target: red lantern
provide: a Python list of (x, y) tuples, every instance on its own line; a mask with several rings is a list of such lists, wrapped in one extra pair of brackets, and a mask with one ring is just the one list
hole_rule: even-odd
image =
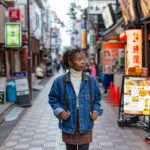
[(120, 40), (122, 41), (126, 41), (127, 39), (126, 31), (125, 31), (121, 33), (120, 36)]

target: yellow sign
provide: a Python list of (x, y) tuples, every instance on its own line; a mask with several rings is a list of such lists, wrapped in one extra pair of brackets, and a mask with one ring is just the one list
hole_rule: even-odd
[(81, 48), (86, 49), (87, 47), (87, 34), (86, 29), (82, 29), (81, 32)]
[(22, 46), (22, 39), (21, 28), (21, 24), (19, 23), (14, 23), (10, 22), (12, 23), (6, 23), (5, 26), (5, 47), (7, 47), (18, 48)]
[(138, 29), (134, 29), (132, 30), (128, 30), (126, 31), (127, 39), (126, 55), (126, 73), (128, 76), (128, 72), (129, 68), (141, 68), (142, 66), (142, 30)]
[(146, 115), (150, 115), (150, 77), (133, 77), (125, 76), (124, 81), (124, 91), (123, 89), (124, 97), (123, 95), (124, 103), (123, 101), (124, 107), (124, 114), (129, 114)]

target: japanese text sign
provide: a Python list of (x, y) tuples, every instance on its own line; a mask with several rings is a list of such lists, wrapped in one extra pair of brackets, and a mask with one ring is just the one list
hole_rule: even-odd
[(141, 68), (142, 66), (142, 30), (136, 29), (132, 30), (127, 30), (126, 32), (127, 38), (127, 42), (126, 57), (127, 55), (126, 60), (126, 66), (127, 64), (126, 72), (128, 75), (127, 69), (128, 71), (128, 68), (132, 67), (136, 67)]
[(150, 78), (148, 77), (133, 77), (125, 76), (124, 81), (124, 92), (123, 90), (124, 96), (124, 113), (127, 114), (145, 115), (150, 115)]
[(21, 28), (21, 24), (19, 23), (14, 23), (10, 22), (12, 23), (6, 23), (5, 26), (5, 47), (9, 47), (18, 48), (22, 46), (22, 39)]
[(18, 8), (9, 8), (8, 12), (9, 20), (18, 21), (20, 20), (20, 9)]

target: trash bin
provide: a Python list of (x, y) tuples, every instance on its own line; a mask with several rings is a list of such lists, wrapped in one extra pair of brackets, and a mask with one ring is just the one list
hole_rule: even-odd
[(15, 81), (11, 81), (7, 83), (6, 86), (6, 100), (9, 102), (16, 102), (16, 98), (17, 100), (16, 95), (16, 86)]

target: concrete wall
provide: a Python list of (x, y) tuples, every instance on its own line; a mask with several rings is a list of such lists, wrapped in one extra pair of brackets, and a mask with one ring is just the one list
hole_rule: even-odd
[(4, 43), (4, 38), (5, 24), (5, 14), (6, 8), (2, 5), (0, 5), (0, 43)]

